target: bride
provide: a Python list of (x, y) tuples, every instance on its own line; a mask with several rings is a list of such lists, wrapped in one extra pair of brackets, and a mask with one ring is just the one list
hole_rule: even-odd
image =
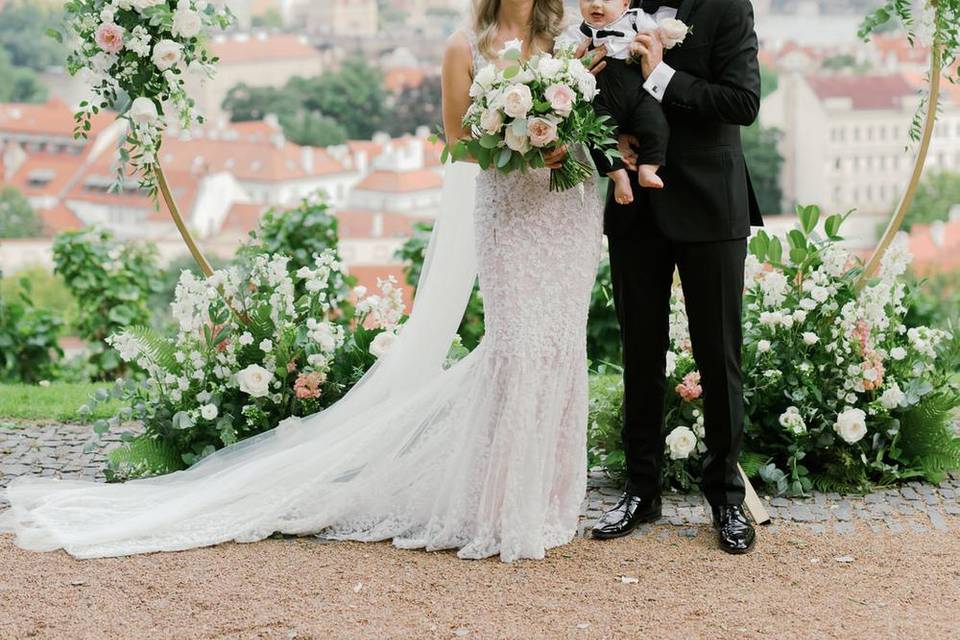
[[(80, 559), (186, 549), (230, 541), (253, 542), (277, 532), (338, 540), (387, 541), (401, 548), (457, 549), (460, 558), (544, 558), (545, 550), (569, 542), (575, 534), (586, 485), (587, 368), (586, 331), (588, 308), (601, 250), (601, 205), (593, 183), (562, 193), (550, 193), (548, 169), (506, 175), (461, 163), (447, 170), (443, 211), (432, 240), (414, 311), (397, 344), (343, 400), (318, 415), (288, 421), (272, 431), (220, 451), (184, 472), (117, 485), (41, 478), (18, 478), (4, 492), (13, 507), (0, 516), (0, 531), (14, 533), (19, 547), (40, 551), (63, 549)], [(468, 92), (477, 66), (488, 64), (507, 41), (517, 38), (527, 43), (526, 57), (551, 48), (563, 25), (563, 0), (474, 0), (473, 28), (454, 34), (445, 53), (443, 69), (443, 115), (448, 140), (466, 137), (461, 122), (470, 102)], [(477, 274), (485, 302), (486, 338), (469, 357), (446, 371), (442, 366)], [(560, 148), (547, 157), (547, 166), (558, 166), (567, 152)]]

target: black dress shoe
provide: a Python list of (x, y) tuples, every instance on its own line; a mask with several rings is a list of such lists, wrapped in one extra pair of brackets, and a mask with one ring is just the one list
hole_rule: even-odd
[(661, 517), (662, 509), (662, 502), (659, 496), (653, 499), (645, 499), (625, 492), (616, 506), (603, 514), (592, 529), (592, 537), (596, 539), (608, 539), (626, 536), (642, 523), (654, 522)]
[(713, 507), (713, 515), (714, 525), (718, 531), (720, 548), (729, 554), (743, 554), (748, 552), (753, 548), (755, 541), (755, 530), (748, 520), (741, 506), (737, 505), (720, 505)]

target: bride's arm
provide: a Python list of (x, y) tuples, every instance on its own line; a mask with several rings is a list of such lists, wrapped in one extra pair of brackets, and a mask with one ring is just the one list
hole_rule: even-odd
[[(462, 139), (469, 138), (471, 133), (463, 127), (463, 119), (472, 101), (469, 94), (470, 87), (473, 81), (472, 77), (473, 55), (469, 40), (463, 32), (457, 32), (449, 40), (443, 57), (442, 76), (442, 112), (444, 129), (447, 143), (451, 145)], [(462, 161), (477, 162), (472, 157), (466, 156)]]

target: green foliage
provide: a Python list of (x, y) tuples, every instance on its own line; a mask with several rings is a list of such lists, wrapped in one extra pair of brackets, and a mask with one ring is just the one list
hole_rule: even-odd
[(590, 376), (590, 399), (588, 419), (588, 467), (602, 466), (612, 476), (621, 476), (625, 470), (625, 459), (622, 447), (621, 434), (623, 418), (623, 389), (622, 376), (609, 374)]
[(860, 62), (854, 55), (847, 53), (843, 53), (826, 57), (821, 64), (821, 68), (828, 71), (848, 71), (857, 74), (863, 74), (867, 73), (871, 70), (871, 66), (869, 62)]
[(10, 62), (9, 55), (6, 50), (0, 48), (0, 102), (37, 103), (44, 102), (47, 98), (47, 89), (40, 81), (36, 73), (31, 69), (23, 67), (16, 67)]
[[(43, 228), (42, 222), (37, 214), (33, 210), (26, 199), (16, 188), (9, 186), (2, 186), (0, 190), (0, 238), (28, 238), (40, 236)], [(6, 101), (0, 95), (0, 102)]]
[(108, 380), (124, 374), (126, 369), (115, 351), (104, 342), (107, 337), (129, 326), (149, 324), (151, 316), (150, 300), (161, 290), (162, 282), (155, 247), (117, 241), (109, 231), (101, 230), (62, 233), (54, 241), (54, 260), (56, 273), (62, 276), (79, 306), (78, 332), (89, 344), (90, 355), (89, 364), (91, 378), (99, 380)]
[(775, 70), (765, 65), (761, 65), (760, 69), (761, 77), (761, 99), (764, 99), (775, 91), (779, 85), (779, 75)]
[(62, 11), (42, 3), (29, 0), (11, 0), (0, 7), (0, 48), (6, 52), (12, 66), (38, 71), (42, 71), (48, 68), (62, 66), (66, 52), (65, 45), (45, 36), (48, 30), (57, 27), (62, 18)]
[(62, 320), (49, 311), (33, 307), (31, 281), (25, 278), (20, 281), (21, 290), (15, 298), (0, 293), (0, 381), (33, 383), (53, 378), (56, 367), (56, 359), (64, 355), (57, 342), (62, 326)]
[[(302, 268), (314, 268), (316, 257), (330, 251), (339, 259), (337, 252), (339, 240), (337, 219), (331, 212), (328, 204), (319, 196), (304, 199), (296, 208), (286, 210), (272, 209), (263, 214), (256, 229), (250, 233), (251, 241), (238, 252), (240, 258), (251, 258), (258, 255), (266, 256), (281, 255), (290, 258), (288, 266), (292, 275)], [(346, 297), (354, 280), (347, 278), (332, 278), (327, 294), (341, 300)], [(297, 298), (303, 296), (306, 292), (302, 281), (297, 281)]]
[(0, 278), (0, 296), (17, 297), (21, 288), (20, 281), (24, 279), (28, 280), (32, 289), (30, 297), (34, 308), (48, 310), (63, 319), (65, 332), (74, 331), (78, 318), (79, 311), (77, 303), (68, 289), (62, 277), (51, 272), (48, 268), (40, 266), (24, 268), (13, 275)]
[(385, 130), (394, 137), (414, 133), (418, 127), (427, 127), (431, 130), (436, 130), (442, 125), (441, 102), (441, 80), (439, 76), (429, 76), (418, 86), (405, 88), (397, 95), (391, 97), (388, 101), (388, 109), (389, 115), (385, 120)]
[(616, 314), (612, 293), (612, 279), (609, 258), (605, 257), (601, 263), (598, 272), (598, 276), (592, 292), (587, 335), (588, 358), (592, 363), (599, 364), (605, 363), (617, 364), (622, 361), (619, 324)]
[(956, 416), (956, 409), (960, 404), (960, 396), (952, 390), (926, 396), (918, 404), (901, 417), (899, 435), (900, 458), (907, 466), (920, 470), (927, 481), (935, 483), (941, 482), (949, 471), (960, 469), (960, 439), (953, 423)]
[(175, 448), (164, 441), (148, 435), (141, 435), (112, 451), (108, 455), (105, 473), (108, 482), (121, 482), (133, 479), (167, 474), (183, 469), (185, 465)]
[(933, 326), (960, 326), (960, 270), (949, 272), (937, 273), (921, 279), (911, 277), (908, 281), (910, 293), (910, 304), (904, 322), (908, 327)]
[(233, 121), (259, 120), (268, 114), (277, 115), (288, 139), (303, 144), (312, 144), (314, 139), (307, 136), (323, 136), (329, 139), (341, 138), (345, 134), (354, 139), (368, 139), (383, 127), (386, 113), (385, 106), (386, 99), (380, 72), (362, 61), (350, 61), (337, 71), (331, 71), (314, 78), (293, 77), (283, 88), (255, 88), (240, 84), (230, 90), (223, 104), (224, 110), (230, 113)]
[(903, 228), (908, 231), (916, 224), (930, 224), (937, 221), (945, 221), (949, 218), (951, 210), (955, 208), (960, 212), (960, 173), (942, 171), (926, 176), (921, 182), (903, 223)]
[(292, 115), (281, 118), (280, 123), (287, 139), (297, 144), (308, 146), (325, 147), (343, 144), (348, 140), (348, 131), (335, 119), (316, 112), (300, 111)]
[(777, 214), (782, 212), (783, 196), (780, 178), (784, 160), (779, 150), (778, 145), (781, 134), (779, 130), (760, 126), (758, 122), (742, 129), (742, 141), (744, 154), (762, 213)]

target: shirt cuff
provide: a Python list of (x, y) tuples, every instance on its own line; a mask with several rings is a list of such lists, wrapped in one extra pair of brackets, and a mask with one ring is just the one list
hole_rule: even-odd
[(663, 97), (668, 85), (676, 72), (672, 67), (661, 61), (653, 71), (643, 85), (643, 88), (659, 102), (662, 102)]

